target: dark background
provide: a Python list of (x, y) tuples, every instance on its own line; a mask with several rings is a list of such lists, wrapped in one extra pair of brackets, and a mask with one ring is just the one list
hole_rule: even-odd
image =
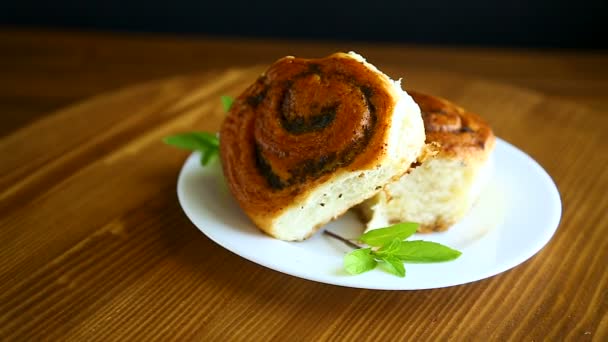
[(482, 46), (553, 48), (608, 49), (608, 37), (605, 33), (608, 19), (608, 0), (552, 1), (548, 0), (512, 1), (473, 0), (453, 1), (446, 0), (408, 1), (391, 0), (345, 1), (277, 1), (217, 0), (213, 1), (191, 0), (170, 1), (148, 0), (36, 1), (4, 2), (0, 0), (0, 23), (12, 27), (43, 27), (145, 32), (154, 32), (224, 36), (266, 37), (363, 41), (381, 41), (410, 43)]

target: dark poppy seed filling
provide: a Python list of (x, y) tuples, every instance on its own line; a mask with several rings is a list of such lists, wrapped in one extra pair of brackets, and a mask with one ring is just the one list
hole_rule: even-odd
[(263, 156), (262, 153), (261, 148), (257, 143), (255, 146), (255, 156), (256, 162), (255, 164), (257, 168), (267, 181), (269, 186), (274, 189), (283, 189), (286, 185), (280, 178), (277, 174), (274, 173), (271, 166)]
[[(264, 148), (261, 144), (256, 142), (255, 152), (256, 166), (259, 172), (266, 180), (270, 188), (277, 190), (303, 183), (310, 179), (314, 179), (348, 165), (366, 148), (373, 134), (377, 119), (376, 109), (373, 103), (373, 91), (371, 87), (357, 84), (355, 80), (340, 73), (324, 74), (320, 66), (316, 64), (311, 64), (308, 69), (294, 76), (287, 81), (277, 82), (265, 85), (257, 95), (253, 96), (256, 100), (255, 105), (248, 98), (247, 104), (253, 107), (266, 100), (272, 103), (273, 98), (265, 98), (266, 95), (275, 91), (274, 87), (280, 87), (278, 100), (271, 107), (277, 114), (280, 125), (286, 133), (295, 136), (319, 132), (327, 129), (340, 130), (342, 127), (330, 127), (335, 123), (337, 115), (355, 115), (367, 117), (366, 124), (353, 132), (353, 138), (349, 144), (339, 151), (331, 151), (312, 158), (308, 158), (288, 167), (283, 177), (278, 175), (282, 172), (273, 170), (272, 162), (265, 157)], [(356, 101), (361, 102), (358, 106), (360, 113), (340, 113), (344, 108), (343, 101)], [(287, 153), (277, 148), (276, 155), (287, 155)], [(347, 110), (354, 110), (347, 106)]]
[(462, 126), (460, 130), (461, 133), (466, 133), (464, 132), (471, 133), (475, 131), (468, 126)]
[(298, 115), (298, 114), (290, 109), (290, 101), (284, 101), (283, 103), (281, 117), (281, 123), (284, 129), (293, 134), (302, 134), (317, 131), (323, 129), (328, 126), (334, 121), (339, 104), (337, 103), (322, 107), (318, 110), (319, 114), (313, 114), (306, 117)]
[(268, 88), (267, 87), (263, 87), (259, 93), (254, 95), (249, 96), (246, 100), (249, 105), (255, 108), (263, 101), (265, 97), (268, 90)]

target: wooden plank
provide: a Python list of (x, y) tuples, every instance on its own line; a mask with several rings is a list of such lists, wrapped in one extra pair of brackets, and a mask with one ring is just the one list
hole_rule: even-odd
[(195, 129), (216, 131), (223, 115), (219, 99), (220, 94), (236, 94), (263, 69), (257, 67), (205, 73), (152, 82), (102, 95), (50, 115), (1, 139), (0, 266), (0, 340), (129, 340), (136, 339), (259, 340), (413, 339), (428, 340), (465, 339), (585, 339), (606, 335), (608, 240), (608, 201), (604, 190), (608, 188), (607, 117), (578, 105), (534, 92), (450, 73), (421, 69), (411, 72), (396, 67), (391, 73), (406, 76), (406, 86), (447, 97), (485, 116), (499, 135), (527, 151), (551, 173), (560, 189), (564, 206), (563, 220), (555, 237), (539, 254), (511, 271), (477, 283), (436, 290), (397, 292), (348, 289), (290, 277), (246, 261), (211, 242), (186, 219), (176, 200), (175, 181), (186, 154), (165, 146), (159, 141), (167, 134)]
[(319, 57), (333, 52), (354, 50), (362, 54), (381, 69), (396, 67), (409, 72), (422, 68), (466, 74), (470, 77), (490, 79), (501, 83), (514, 85), (573, 100), (603, 113), (608, 106), (608, 58), (605, 53), (556, 50), (510, 50), (490, 48), (473, 48), (426, 46), (410, 46), (370, 43), (290, 41), (281, 40), (221, 39), (210, 37), (185, 37), (115, 33), (73, 32), (0, 29), (0, 111), (1, 115), (0, 136), (8, 134), (14, 129), (30, 123), (55, 110), (99, 93), (134, 84), (162, 78), (214, 69), (222, 69), (260, 64), (266, 65), (287, 54), (308, 57)]

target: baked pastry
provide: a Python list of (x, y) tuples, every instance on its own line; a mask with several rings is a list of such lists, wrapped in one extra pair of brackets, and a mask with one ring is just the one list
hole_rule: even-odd
[(489, 166), (489, 157), (495, 145), (495, 137), (490, 127), (482, 118), (444, 99), (412, 91), (408, 91), (420, 107), (426, 130), (426, 142), (429, 149), (407, 173), (397, 181), (389, 184), (377, 195), (361, 204), (358, 208), (367, 224), (367, 229), (379, 228), (398, 222), (416, 222), (420, 224), (418, 232), (444, 231), (463, 217), (469, 210), (478, 196), (487, 178)]
[(220, 153), (223, 170), (228, 186), (241, 208), (261, 230), (278, 239), (293, 241), (306, 239), (327, 222), (339, 216), (353, 206), (374, 195), (391, 180), (403, 174), (416, 159), (424, 144), (424, 128), (419, 108), (409, 95), (401, 89), (399, 81), (394, 81), (356, 54), (337, 53), (321, 59), (308, 59), (285, 57), (278, 60), (235, 100), (221, 127), (220, 136)]

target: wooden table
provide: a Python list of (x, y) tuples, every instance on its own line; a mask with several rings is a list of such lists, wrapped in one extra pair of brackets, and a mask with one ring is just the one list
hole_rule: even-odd
[[(608, 54), (567, 51), (528, 51), (363, 44), (180, 38), (136, 35), (0, 30), (0, 231), (0, 340), (295, 340), (489, 340), (608, 340), (608, 142)], [(423, 291), (374, 291), (331, 286), (284, 275), (240, 258), (209, 240), (188, 221), (176, 200), (175, 189), (177, 174), (187, 154), (161, 145), (160, 137), (188, 129), (217, 130), (222, 114), (217, 98), (222, 94), (236, 94), (266, 65), (283, 55), (321, 56), (336, 50), (356, 50), (394, 77), (403, 76), (409, 86), (444, 96), (486, 117), (499, 135), (532, 155), (554, 177), (563, 201), (562, 223), (553, 239), (540, 253), (516, 268), (485, 280), (461, 286)]]

